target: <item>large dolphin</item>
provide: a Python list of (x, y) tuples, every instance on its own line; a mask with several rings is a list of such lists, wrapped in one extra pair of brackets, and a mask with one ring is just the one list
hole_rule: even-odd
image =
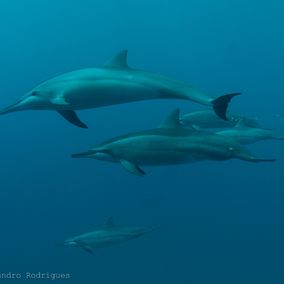
[(216, 132), (216, 133), (224, 136), (231, 137), (238, 141), (240, 143), (245, 145), (255, 143), (259, 141), (266, 140), (284, 140), (284, 136), (280, 136), (273, 131), (275, 130), (252, 127), (247, 126), (245, 122), (241, 119), (234, 128), (227, 129), (220, 131)]
[(127, 50), (123, 50), (99, 68), (94, 68), (84, 69), (66, 73), (46, 81), (32, 89), (26, 95), (10, 106), (0, 111), (0, 114), (4, 114), (17, 111), (28, 110), (52, 110), (56, 111), (72, 124), (82, 128), (88, 127), (80, 120), (75, 112), (77, 110), (88, 109), (125, 103), (137, 101), (156, 99), (179, 99), (190, 100), (204, 105), (208, 105), (213, 107), (217, 115), (226, 120), (226, 111), (229, 103), (232, 98), (240, 93), (227, 94), (214, 99), (191, 87), (182, 82), (170, 79), (162, 76), (133, 69), (128, 67), (127, 58)]
[(79, 247), (90, 253), (92, 253), (95, 249), (109, 246), (125, 242), (142, 236), (153, 231), (153, 228), (137, 227), (123, 227), (117, 226), (113, 223), (112, 218), (109, 218), (104, 226), (94, 231), (86, 233), (68, 239), (63, 243), (68, 246)]
[(247, 126), (254, 127), (260, 127), (257, 121), (256, 120), (239, 115), (235, 115), (227, 114), (227, 116), (228, 120), (224, 120), (217, 116), (216, 113), (211, 110), (199, 110), (201, 111), (196, 111), (185, 114), (181, 116), (181, 122), (186, 126), (190, 126), (195, 125), (201, 128), (223, 128), (235, 126), (238, 122), (238, 121), (242, 120)]
[(185, 128), (181, 126), (179, 114), (178, 108), (168, 117), (160, 127), (156, 129), (129, 134), (111, 139), (92, 148), (88, 151), (83, 153), (74, 154), (72, 158), (90, 158), (120, 163), (123, 167), (131, 173), (142, 177), (145, 173), (140, 167), (141, 165), (150, 166), (173, 165), (208, 160), (222, 161), (234, 158), (244, 160), (250, 162), (262, 162), (273, 161), (276, 159), (261, 159), (257, 158), (250, 153), (240, 144), (232, 138), (208, 132), (192, 129)]

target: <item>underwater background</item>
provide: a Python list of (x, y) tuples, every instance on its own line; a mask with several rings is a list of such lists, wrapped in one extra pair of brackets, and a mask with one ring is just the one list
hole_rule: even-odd
[[(73, 283), (127, 284), (132, 283), (219, 283), (284, 283), (284, 230), (283, 141), (266, 141), (249, 146), (254, 154), (279, 159), (275, 163), (251, 164), (236, 160), (224, 162), (207, 162), (177, 166), (146, 168), (147, 177), (141, 178), (128, 174), (120, 165), (92, 160), (73, 160), (70, 155), (102, 141), (126, 133), (155, 127), (177, 106), (184, 113), (203, 108), (189, 101), (168, 100), (155, 100), (80, 111), (80, 116), (89, 126), (89, 130), (82, 130), (69, 124), (54, 112), (26, 111), (0, 117), (1, 140), (0, 205), (0, 272), (49, 272), (72, 273), (71, 279), (62, 281)], [(232, 112), (256, 118), (266, 127), (284, 132), (284, 88), (283, 84), (284, 64), (284, 28), (283, 13), (284, 5), (282, 1), (206, 0), (181, 1), (153, 0), (134, 1), (120, 0), (89, 1), (45, 0), (5, 0), (0, 2), (0, 61), (1, 107), (7, 106), (40, 82), (62, 73), (77, 69), (98, 66), (124, 48), (129, 49), (129, 66), (187, 81), (213, 97), (233, 92), (243, 92), (242, 96), (233, 100), (230, 106)], [(156, 231), (142, 238), (120, 245), (98, 250), (91, 255), (79, 249), (61, 245), (66, 238), (98, 228), (110, 216), (120, 225), (157, 227)], [(8, 280), (17, 283), (24, 280)]]

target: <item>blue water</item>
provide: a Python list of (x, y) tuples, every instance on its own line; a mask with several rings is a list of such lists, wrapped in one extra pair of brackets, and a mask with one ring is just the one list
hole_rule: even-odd
[[(165, 100), (134, 103), (79, 112), (80, 116), (89, 126), (89, 131), (76, 128), (52, 112), (20, 112), (0, 117), (1, 140), (0, 207), (0, 273), (56, 272), (73, 274), (67, 283), (131, 284), (150, 283), (208, 284), (284, 283), (283, 265), (284, 245), (284, 198), (283, 175), (284, 155), (282, 142), (268, 141), (250, 146), (251, 150), (259, 156), (278, 158), (278, 162), (266, 164), (249, 164), (242, 161), (215, 162), (169, 167), (145, 168), (147, 175), (144, 179), (132, 176), (119, 165), (90, 160), (76, 160), (69, 158), (72, 153), (86, 150), (89, 146), (120, 134), (156, 127), (173, 108), (180, 107), (183, 113), (203, 108), (196, 104), (184, 101)], [(258, 118), (267, 127), (284, 131), (283, 113), (284, 29), (282, 1), (200, 0), (187, 1), (151, 0), (58, 1), (13, 0), (0, 2), (0, 61), (1, 107), (7, 106), (41, 81), (74, 69), (98, 66), (121, 49), (128, 48), (130, 66), (163, 74), (191, 83), (212, 96), (241, 91), (244, 95), (233, 100), (231, 107), (235, 112)], [(62, 246), (62, 241), (71, 236), (98, 228), (111, 215), (117, 223), (123, 225), (140, 225), (157, 227), (156, 231), (144, 237), (122, 245), (99, 250), (90, 255), (79, 249)], [(21, 283), (25, 280), (10, 280), (10, 283)]]

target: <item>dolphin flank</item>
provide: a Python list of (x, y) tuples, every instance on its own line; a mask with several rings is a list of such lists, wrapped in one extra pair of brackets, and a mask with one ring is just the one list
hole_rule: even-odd
[(250, 127), (246, 125), (245, 120), (244, 122), (241, 118), (234, 128), (226, 129), (215, 133), (217, 134), (225, 136), (234, 138), (236, 140), (240, 143), (245, 145), (255, 143), (259, 141), (266, 140), (284, 140), (284, 136), (281, 136), (275, 133), (275, 131), (268, 129), (254, 127)]
[(169, 115), (167, 119), (161, 124), (159, 128), (128, 134), (111, 139), (92, 148), (86, 152), (74, 154), (72, 158), (89, 158), (119, 163), (127, 170), (131, 173), (140, 176), (146, 175), (140, 165), (151, 166), (173, 165), (207, 160), (222, 161), (234, 158), (250, 162), (272, 162), (276, 159), (260, 159), (254, 156), (243, 146), (233, 138), (195, 129), (184, 128), (181, 124), (179, 114), (179, 110), (177, 109)]
[(116, 226), (111, 218), (109, 218), (103, 227), (91, 232), (85, 233), (75, 237), (70, 238), (65, 240), (64, 244), (68, 246), (79, 247), (90, 253), (92, 253), (95, 249), (109, 246), (125, 242), (134, 239), (138, 238), (144, 235), (153, 231), (153, 228), (137, 227), (126, 227)]
[(133, 69), (128, 66), (127, 59), (127, 50), (123, 50), (99, 68), (92, 68), (79, 70), (63, 74), (46, 81), (34, 88), (15, 103), (1, 110), (0, 114), (4, 114), (17, 111), (28, 110), (52, 110), (56, 111), (69, 122), (81, 128), (87, 128), (87, 125), (81, 121), (75, 112), (77, 110), (88, 109), (119, 104), (144, 100), (161, 99), (180, 99), (193, 101), (203, 105), (212, 106), (216, 114), (224, 120), (227, 120), (226, 113), (229, 102), (235, 96), (240, 95), (240, 93), (234, 93), (225, 95), (214, 99), (191, 87), (182, 82), (174, 80), (155, 74)]

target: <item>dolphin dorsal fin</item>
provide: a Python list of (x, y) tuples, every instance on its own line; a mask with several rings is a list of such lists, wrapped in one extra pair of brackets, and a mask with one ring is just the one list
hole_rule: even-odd
[(127, 69), (128, 67), (127, 57), (128, 51), (127, 49), (121, 51), (120, 52), (106, 62), (103, 66), (105, 68), (112, 68)]
[(115, 226), (114, 221), (113, 223), (113, 218), (111, 217), (109, 217), (106, 221), (104, 225), (103, 226), (104, 229), (109, 230), (114, 228)]
[(181, 109), (177, 108), (169, 114), (167, 118), (163, 121), (163, 123), (159, 125), (159, 128), (178, 128), (182, 127), (180, 120), (180, 110)]

